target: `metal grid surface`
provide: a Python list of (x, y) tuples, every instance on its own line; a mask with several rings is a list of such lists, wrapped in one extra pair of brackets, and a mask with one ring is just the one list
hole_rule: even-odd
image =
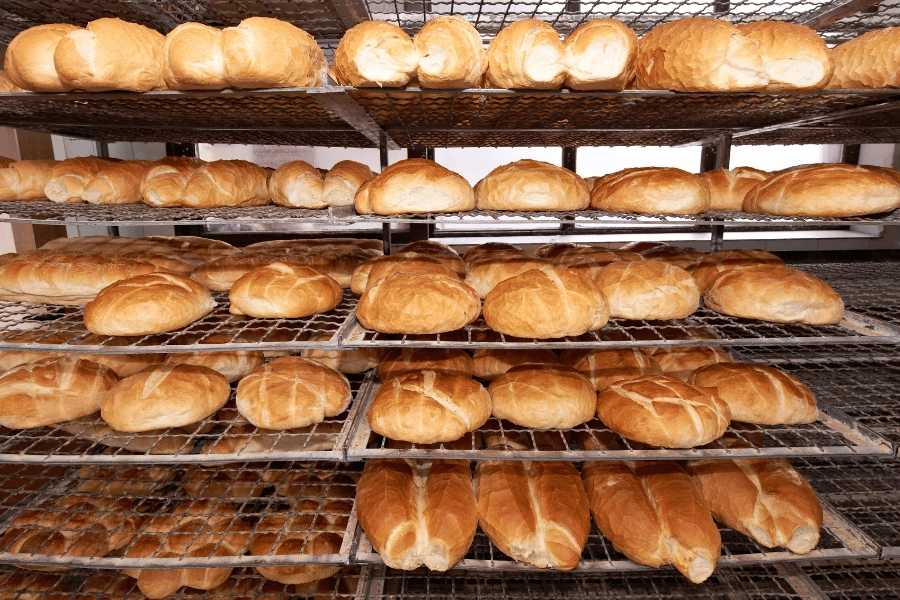
[(0, 463), (75, 464), (215, 464), (252, 460), (258, 461), (287, 460), (297, 461), (326, 460), (344, 460), (346, 443), (362, 397), (367, 396), (373, 377), (371, 373), (367, 375), (349, 376), (353, 398), (347, 410), (341, 414), (305, 428), (278, 431), (261, 429), (252, 425), (237, 412), (233, 397), (223, 409), (199, 422), (185, 427), (147, 433), (123, 433), (114, 431), (96, 414), (78, 420), (36, 429), (12, 430), (0, 427)]
[(875, 262), (859, 262), (796, 264), (791, 266), (808, 272), (826, 281), (839, 293), (847, 306), (855, 307), (888, 307), (900, 305), (900, 291), (894, 282), (900, 280), (900, 261), (877, 261)]
[(900, 560), (884, 561), (853, 560), (831, 563), (820, 563), (803, 565), (802, 570), (816, 588), (820, 599), (829, 600), (857, 600), (864, 598), (871, 600), (895, 600), (900, 598)]
[(900, 25), (900, 3), (896, 0), (881, 0), (855, 13), (818, 29), (818, 33), (828, 41), (843, 41), (852, 39), (869, 31)]
[[(240, 463), (211, 469), (199, 466), (179, 471), (170, 469), (90, 467), (74, 468), (61, 478), (45, 466), (10, 466), (0, 483), (0, 527), (0, 563), (21, 565), (80, 566), (115, 568), (166, 568), (332, 564), (348, 564), (356, 523), (352, 505), (359, 469), (356, 465), (333, 463)], [(340, 537), (340, 550), (327, 554), (304, 553), (313, 534), (333, 534)], [(274, 547), (295, 539), (302, 548), (285, 555), (271, 549), (253, 555), (254, 539), (272, 533)], [(163, 525), (158, 521), (172, 516), (199, 524), (180, 522)], [(150, 546), (145, 558), (134, 554), (138, 546)], [(68, 541), (62, 548), (48, 550), (63, 537)], [(186, 502), (195, 502), (180, 513), (175, 512)], [(148, 545), (146, 538), (156, 535), (158, 540)]]
[(99, 336), (91, 333), (84, 327), (82, 307), (65, 307), (26, 303), (0, 302), (0, 350), (27, 350), (61, 352), (123, 354), (140, 353), (170, 353), (192, 351), (254, 350), (259, 351), (298, 350), (306, 348), (336, 349), (341, 331), (354, 311), (357, 299), (346, 289), (342, 301), (334, 310), (299, 319), (257, 319), (241, 315), (233, 315), (228, 312), (229, 303), (226, 294), (214, 294), (218, 305), (210, 314), (180, 330), (162, 334), (128, 337)]

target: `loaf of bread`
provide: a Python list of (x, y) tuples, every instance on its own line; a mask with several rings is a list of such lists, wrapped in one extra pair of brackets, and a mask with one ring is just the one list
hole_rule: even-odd
[[(642, 260), (662, 262), (679, 268), (688, 271), (692, 271), (695, 266), (704, 258), (704, 253), (689, 247), (679, 247), (668, 245), (664, 245), (654, 248), (646, 249), (638, 253)], [(622, 249), (618, 250), (619, 256), (626, 251)]]
[[(160, 354), (101, 354), (36, 351), (5, 350), (0, 352), (0, 374), (23, 364), (35, 362), (48, 358), (70, 357), (87, 361), (105, 366), (112, 370), (118, 377), (126, 377), (152, 365), (161, 363), (165, 356)], [(36, 342), (43, 344), (64, 344), (71, 341), (78, 334), (64, 335), (60, 333), (48, 333), (44, 331), (36, 330), (17, 333), (14, 338), (16, 343)], [(80, 342), (84, 343), (89, 341), (82, 338)]]
[(331, 253), (338, 252), (348, 252), (356, 250), (371, 251), (381, 255), (383, 243), (380, 239), (350, 238), (330, 238), (306, 239), (272, 240), (250, 244), (242, 250), (246, 253), (256, 252), (269, 253), (278, 251), (290, 254), (302, 254), (326, 252)]
[(350, 384), (342, 374), (315, 361), (295, 356), (287, 356), (276, 359), (257, 369), (239, 382), (236, 395), (237, 408), (243, 416), (255, 426), (267, 429), (279, 430), (303, 427), (322, 422), (325, 418), (337, 416), (347, 409), (351, 399)]
[(734, 421), (768, 425), (813, 423), (817, 417), (816, 399), (812, 391), (801, 381), (794, 376), (781, 370), (762, 364), (732, 363), (710, 365), (697, 369), (687, 381), (694, 386), (716, 389), (719, 397), (728, 404)]
[(597, 181), (591, 194), (590, 208), (615, 212), (631, 212), (643, 214), (698, 214), (710, 209), (710, 192), (700, 177), (677, 168), (666, 168), (648, 167), (646, 168), (631, 168), (607, 175)]
[(378, 366), (378, 374), (381, 380), (384, 381), (410, 371), (421, 371), (428, 370), (472, 378), (474, 367), (473, 359), (464, 350), (456, 349), (421, 348), (401, 348), (386, 351)]
[(394, 459), (368, 460), (356, 490), (356, 510), (361, 527), (385, 564), (394, 569), (412, 570), (424, 565), (433, 571), (446, 571), (454, 566), (467, 552), (473, 541), (478, 522), (478, 514), (472, 486), (471, 470), (468, 462), (451, 460), (413, 461)]
[(323, 186), (323, 202), (329, 206), (349, 206), (353, 205), (356, 193), (363, 184), (375, 176), (371, 169), (366, 165), (355, 161), (345, 160), (337, 163), (326, 173)]
[(615, 19), (605, 18), (587, 21), (570, 33), (564, 40), (564, 61), (567, 72), (564, 85), (576, 90), (622, 90), (631, 80), (634, 74), (634, 65), (638, 44), (638, 38), (634, 31)]
[(720, 273), (752, 266), (761, 265), (784, 266), (784, 261), (777, 256), (763, 250), (745, 249), (737, 249), (714, 252), (705, 256), (690, 273), (701, 292), (705, 293), (712, 282)]
[(757, 46), (768, 80), (767, 91), (814, 91), (823, 89), (831, 80), (834, 69), (834, 62), (826, 42), (812, 29), (804, 25), (781, 21), (759, 21), (737, 25), (738, 31), (752, 41)]
[(44, 190), (45, 196), (51, 201), (63, 203), (78, 203), (83, 201), (82, 197), (89, 182), (100, 173), (103, 168), (113, 163), (106, 159), (88, 156), (77, 158), (67, 159), (58, 163), (50, 170)]
[(436, 259), (449, 268), (461, 278), (464, 278), (466, 274), (466, 266), (464, 262), (457, 252), (449, 246), (433, 240), (420, 240), (408, 244), (401, 249), (399, 253), (412, 252), (426, 255)]
[(230, 88), (250, 88), (314, 87), (323, 85), (327, 65), (323, 52), (312, 36), (287, 21), (264, 17), (252, 17), (242, 20), (237, 26), (224, 29), (221, 34), (221, 42), (225, 76)]
[(478, 461), (473, 482), (481, 528), (499, 550), (515, 560), (528, 563), (539, 568), (548, 568), (567, 571), (575, 568), (579, 562), (590, 531), (590, 510), (587, 497), (578, 472), (571, 463), (562, 461)]
[[(6, 94), (13, 93), (19, 93), (27, 91), (16, 85), (7, 75), (3, 70), (0, 70), (0, 93)], [(9, 162), (13, 162), (11, 158)]]
[(842, 164), (824, 164), (788, 169), (775, 175), (754, 187), (746, 194), (743, 205), (744, 212), (787, 216), (840, 217), (860, 216), (894, 210), (900, 206), (900, 183), (888, 176), (861, 166)]
[(492, 403), (492, 413), (495, 418), (509, 421), (518, 426), (539, 429), (571, 429), (592, 419), (596, 411), (597, 396), (591, 381), (573, 368), (561, 365), (535, 364), (524, 364), (513, 367), (492, 382), (488, 388)]
[(237, 253), (239, 250), (230, 244), (220, 240), (191, 236), (148, 236), (143, 239), (153, 243), (172, 248), (179, 252), (187, 252), (201, 256), (202, 263), (212, 260)]
[(685, 270), (658, 261), (642, 261), (638, 262), (620, 262), (612, 263), (599, 270), (594, 280), (608, 302), (610, 315), (614, 317), (639, 320), (680, 319), (687, 317), (699, 308), (700, 292), (691, 275)]
[(530, 270), (552, 270), (551, 263), (547, 260), (519, 251), (509, 250), (501, 250), (485, 254), (469, 262), (465, 282), (475, 290), (482, 299), (501, 282), (520, 275)]
[(511, 368), (526, 364), (543, 365), (557, 365), (561, 362), (553, 351), (546, 349), (501, 349), (479, 349), (474, 352), (473, 361), (473, 368), (474, 376), (482, 380), (493, 381), (508, 372)]
[(420, 444), (427, 444), (454, 441), (484, 425), (491, 413), (491, 399), (487, 390), (476, 381), (467, 377), (426, 370), (404, 373), (384, 381), (374, 397), (367, 416), (369, 424), (373, 431), (389, 439)]
[(560, 362), (577, 370), (591, 381), (596, 391), (601, 391), (613, 384), (649, 375), (663, 375), (663, 371), (659, 364), (652, 357), (638, 349), (620, 348), (586, 350), (578, 349), (564, 350), (560, 356)]
[(402, 272), (393, 274), (374, 285), (370, 285), (360, 298), (356, 311), (359, 322), (366, 328), (385, 333), (423, 334), (455, 331), (473, 322), (478, 318), (481, 308), (480, 298), (473, 289), (453, 276), (411, 272)]
[(309, 267), (276, 262), (247, 272), (236, 281), (229, 292), (230, 313), (240, 315), (247, 315), (257, 318), (299, 318), (329, 311), (336, 307), (342, 299), (342, 289), (336, 280)]
[(360, 187), (354, 201), (357, 212), (361, 214), (373, 214), (390, 215), (408, 213), (438, 213), (467, 211), (475, 208), (475, 198), (473, 189), (463, 177), (430, 160), (420, 159), (404, 159), (390, 166)]
[(57, 44), (53, 59), (60, 81), (70, 89), (90, 91), (126, 90), (136, 92), (144, 92), (166, 88), (163, 76), (163, 46), (166, 38), (161, 34), (140, 24), (127, 22), (117, 18), (101, 18), (88, 23), (84, 29), (78, 28), (68, 32)]
[(290, 265), (306, 265), (307, 261), (305, 257), (278, 253), (247, 252), (245, 248), (244, 251), (225, 257), (210, 261), (199, 266), (191, 274), (191, 278), (212, 291), (229, 292), (236, 281), (249, 272), (276, 263), (284, 263)]
[(28, 160), (14, 162), (0, 169), (0, 200), (6, 201), (13, 200), (25, 201), (30, 200), (41, 200), (46, 198), (44, 190), (49, 179), (51, 171), (58, 163), (53, 160)]
[(168, 207), (183, 206), (184, 189), (192, 173), (206, 162), (202, 159), (190, 157), (166, 157), (152, 163), (143, 173), (140, 184), (141, 193), (144, 203), (156, 207)]
[[(206, 352), (176, 353), (165, 355), (165, 364), (183, 364), (207, 367), (221, 374), (231, 383), (237, 382), (259, 367), (263, 365), (264, 361), (263, 353), (259, 351), (228, 351), (226, 352)], [(214, 334), (204, 339), (204, 343), (227, 343), (233, 336), (226, 334)]]
[(715, 389), (696, 387), (669, 376), (646, 376), (635, 379), (613, 384), (598, 394), (597, 415), (605, 425), (615, 432), (637, 442), (668, 448), (690, 448), (706, 444), (722, 436), (732, 418), (727, 404), (718, 397)]
[(728, 21), (708, 18), (685, 18), (657, 25), (641, 38), (637, 51), (634, 86), (638, 89), (654, 89), (687, 92), (716, 92), (765, 90), (770, 80), (757, 45)]
[(604, 266), (615, 262), (639, 260), (643, 260), (641, 255), (627, 251), (611, 250), (595, 247), (574, 247), (559, 252), (555, 257), (548, 259), (558, 267), (577, 270), (594, 280)]
[(744, 197), (755, 186), (770, 177), (770, 173), (749, 167), (736, 167), (732, 170), (721, 168), (703, 172), (699, 176), (710, 190), (710, 210), (719, 210), (738, 211), (742, 210)]
[(169, 89), (180, 90), (223, 89), (230, 86), (226, 79), (221, 30), (201, 23), (187, 22), (179, 25), (166, 35), (163, 51), (163, 61), (164, 79)]
[(323, 193), (324, 181), (321, 173), (309, 164), (301, 160), (284, 163), (273, 172), (268, 182), (268, 190), (273, 202), (278, 205), (297, 208), (316, 209), (325, 208), (329, 205), (325, 202)]
[(798, 270), (780, 266), (759, 265), (722, 273), (715, 278), (704, 294), (704, 300), (707, 307), (719, 313), (739, 317), (780, 323), (835, 324), (843, 320), (844, 304), (840, 297), (827, 283), (812, 275)]
[(142, 432), (151, 430), (186, 426), (208, 417), (224, 406), (230, 394), (230, 387), (225, 377), (209, 368), (201, 366), (176, 364), (163, 364), (146, 369), (115, 384), (102, 399), (101, 414), (103, 420), (115, 430), (123, 432)]
[(524, 252), (521, 247), (506, 243), (489, 242), (484, 244), (473, 246), (464, 252), (462, 258), (467, 267), (481, 260), (485, 257), (494, 253), (504, 251), (511, 251)]
[(144, 335), (159, 333), (181, 329), (210, 313), (217, 304), (207, 289), (189, 278), (169, 273), (154, 273), (121, 280), (105, 288), (84, 306), (84, 320), (86, 328), (94, 334), (115, 336)]
[(858, 37), (835, 47), (832, 52), (835, 68), (833, 76), (827, 87), (853, 89), (900, 87), (900, 27), (890, 27), (867, 32)]
[[(378, 366), (383, 352), (378, 348), (356, 348), (352, 349), (335, 351), (331, 350), (309, 349), (301, 350), (300, 355), (305, 358), (318, 362), (338, 372), (346, 374), (356, 374), (363, 373)], [(334, 335), (330, 332), (320, 332), (310, 335), (310, 341), (329, 341)]]
[(447, 89), (460, 89), (478, 87), (487, 67), (487, 54), (480, 35), (473, 25), (459, 16), (442, 16), (427, 21), (413, 39), (418, 56), (416, 78), (422, 88)]
[(204, 163), (192, 172), (182, 192), (182, 201), (184, 206), (199, 208), (260, 206), (269, 203), (269, 195), (267, 187), (268, 173), (261, 166), (242, 160), (219, 160), (208, 163)]
[(60, 79), (54, 61), (54, 55), (58, 44), (68, 33), (80, 29), (76, 26), (67, 24), (45, 24), (29, 28), (20, 33), (10, 42), (5, 54), (4, 71), (13, 83), (26, 90), (34, 92), (64, 92), (69, 91), (74, 88)]
[(395, 273), (410, 272), (415, 272), (423, 274), (429, 273), (451, 277), (458, 277), (457, 273), (449, 268), (439, 258), (413, 252), (400, 252), (400, 253), (384, 256), (376, 256), (359, 265), (355, 270), (351, 279), (351, 291), (356, 294), (362, 294), (370, 285), (374, 285)]
[(731, 529), (741, 532), (767, 548), (784, 547), (797, 554), (806, 554), (818, 544), (823, 518), (821, 505), (807, 481), (785, 459), (748, 459), (744, 460), (712, 460), (691, 462), (687, 465), (697, 488), (716, 519)]
[[(191, 272), (191, 266), (182, 260), (191, 260), (190, 253), (179, 253), (164, 247), (146, 245), (135, 239), (135, 244), (125, 243), (111, 243), (115, 240), (130, 240), (130, 238), (109, 238), (102, 236), (83, 238), (69, 238), (74, 243), (68, 244), (64, 243), (54, 244), (58, 239), (65, 242), (66, 238), (57, 238), (44, 246), (38, 251), (41, 255), (51, 253), (60, 258), (69, 256), (73, 260), (94, 256), (110, 262), (115, 262), (120, 260), (146, 263), (155, 266), (158, 270), (187, 275)], [(93, 239), (105, 240), (92, 245), (89, 241)], [(84, 245), (77, 242), (82, 239), (87, 240)]]
[(140, 204), (142, 199), (140, 187), (140, 183), (143, 172), (151, 165), (150, 161), (140, 160), (127, 160), (104, 165), (94, 177), (87, 182), (81, 195), (81, 199), (91, 204)]
[(559, 89), (567, 76), (564, 48), (557, 32), (548, 23), (534, 19), (523, 19), (514, 22), (500, 30), (490, 43), (488, 50), (488, 67), (486, 73), (487, 83), (492, 87), (511, 89), (517, 88), (528, 89)]
[[(577, 271), (565, 269), (548, 269), (544, 270), (531, 270), (500, 282), (485, 296), (483, 310), (484, 319), (491, 329), (504, 334), (518, 337), (547, 339), (582, 335), (589, 331), (600, 329), (607, 323), (610, 313), (606, 298), (587, 277)], [(528, 310), (521, 309), (527, 306)]]
[(590, 204), (590, 191), (583, 179), (570, 170), (540, 161), (524, 159), (498, 167), (475, 185), (476, 208), (480, 210), (553, 211), (585, 210)]
[(683, 381), (688, 381), (692, 373), (699, 368), (709, 365), (734, 362), (732, 358), (723, 348), (711, 346), (692, 346), (688, 347), (668, 346), (667, 347), (645, 348), (644, 351), (660, 365), (664, 374), (670, 377), (674, 377)]
[(388, 21), (362, 21), (344, 33), (337, 47), (334, 57), (334, 77), (340, 85), (360, 87), (401, 87), (407, 85), (416, 72), (419, 60), (419, 55), (412, 40), (400, 27)]
[(97, 412), (104, 394), (118, 382), (116, 374), (106, 366), (73, 357), (60, 356), (46, 358), (16, 366), (0, 375), (0, 425), (12, 429), (24, 429), (61, 423)]

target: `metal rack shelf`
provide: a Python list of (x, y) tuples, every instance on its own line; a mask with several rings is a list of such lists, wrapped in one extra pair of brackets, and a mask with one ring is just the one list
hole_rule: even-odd
[[(168, 568), (250, 566), (279, 566), (313, 564), (348, 565), (356, 524), (353, 501), (359, 470), (355, 465), (335, 463), (242, 463), (223, 468), (194, 467), (177, 472), (171, 469), (89, 467), (73, 468), (62, 478), (51, 468), (25, 465), (9, 470), (0, 481), (0, 515), (0, 563), (21, 565), (86, 566), (94, 568)], [(128, 552), (140, 539), (140, 529), (148, 519), (170, 515), (181, 503), (192, 500), (209, 501), (211, 513), (194, 504), (183, 518), (225, 517), (207, 521), (202, 530), (160, 527), (160, 548), (147, 558), (128, 557)], [(52, 539), (61, 537), (76, 540), (87, 535), (100, 545), (111, 544), (114, 549), (106, 556), (96, 550), (90, 554), (77, 550), (68, 554), (40, 554), (42, 548)], [(302, 550), (289, 554), (250, 554), (254, 538), (265, 532), (273, 532), (275, 545), (296, 538), (302, 542)], [(341, 536), (340, 550), (330, 554), (303, 553), (312, 533), (327, 533)], [(218, 550), (225, 535), (240, 551), (236, 556)], [(197, 535), (210, 535), (212, 541), (191, 545)], [(270, 522), (285, 516), (289, 521), (272, 530)], [(19, 553), (11, 551), (14, 543), (24, 541)], [(23, 492), (23, 484), (35, 492)], [(114, 536), (126, 538), (114, 542)]]
[(870, 600), (897, 600), (900, 587), (900, 561), (875, 561), (853, 560), (833, 563), (820, 563), (803, 565), (802, 569), (808, 579), (816, 588), (819, 600), (856, 600), (863, 598)]

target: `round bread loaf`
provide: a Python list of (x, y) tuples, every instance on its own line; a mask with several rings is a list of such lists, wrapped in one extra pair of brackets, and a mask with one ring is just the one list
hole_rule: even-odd
[(15, 36), (9, 44), (5, 54), (4, 71), (11, 81), (23, 89), (34, 92), (64, 92), (72, 90), (72, 86), (60, 80), (54, 62), (54, 53), (59, 42), (70, 32), (80, 28), (69, 24), (45, 24), (26, 29)]
[(88, 330), (95, 334), (116, 336), (145, 335), (177, 330), (188, 325), (212, 312), (216, 304), (208, 290), (190, 278), (168, 273), (155, 273), (121, 280), (105, 288), (84, 307), (84, 322)]
[(458, 276), (456, 272), (448, 267), (438, 258), (414, 252), (401, 252), (396, 254), (381, 256), (377, 256), (367, 260), (356, 268), (351, 279), (351, 291), (356, 294), (362, 294), (370, 284), (374, 284), (395, 273), (406, 272), (432, 273), (450, 276)]
[(714, 389), (697, 387), (667, 376), (647, 376), (627, 381), (613, 384), (598, 394), (597, 415), (605, 425), (615, 432), (629, 439), (654, 446), (673, 448), (689, 448), (704, 445), (722, 436), (728, 427), (731, 417), (728, 405), (718, 397)]
[(505, 419), (519, 426), (540, 429), (570, 429), (593, 418), (596, 408), (596, 392), (590, 380), (571, 367), (541, 364), (524, 364), (510, 369), (491, 383), (488, 388), (492, 403), (492, 415), (498, 419)]
[(99, 409), (103, 395), (119, 381), (114, 372), (106, 366), (85, 360), (65, 356), (47, 358), (16, 366), (0, 375), (0, 425), (12, 429), (22, 429), (57, 424), (94, 413)]
[(900, 206), (900, 185), (890, 176), (861, 166), (845, 164), (822, 164), (804, 167), (798, 167), (780, 172), (751, 189), (744, 198), (743, 208), (745, 212), (786, 216), (841, 217), (860, 216), (894, 210)]
[(733, 420), (764, 425), (805, 424), (814, 422), (817, 417), (816, 399), (812, 391), (802, 382), (793, 375), (767, 365), (740, 363), (706, 365), (693, 372), (688, 381), (692, 385), (716, 389), (719, 397), (728, 404)]
[(699, 175), (710, 191), (710, 210), (719, 210), (738, 211), (742, 210), (744, 197), (753, 187), (770, 177), (770, 173), (749, 167), (737, 167), (731, 170), (722, 168), (704, 172)]
[(752, 41), (758, 49), (768, 80), (767, 91), (813, 91), (823, 89), (829, 82), (834, 71), (834, 62), (826, 42), (811, 28), (801, 24), (778, 21), (757, 21), (750, 23), (745, 23), (737, 26), (738, 31)]
[(324, 181), (323, 192), (324, 202), (329, 206), (353, 206), (355, 194), (364, 183), (374, 177), (372, 170), (367, 165), (354, 161), (347, 160), (336, 163), (326, 174)]
[(338, 84), (359, 87), (399, 87), (406, 86), (415, 74), (419, 59), (419, 55), (411, 38), (397, 25), (384, 21), (362, 21), (345, 32), (341, 38), (334, 55), (334, 76)]
[(485, 76), (488, 86), (509, 89), (559, 89), (566, 76), (566, 68), (564, 60), (564, 49), (558, 33), (548, 23), (535, 19), (523, 19), (514, 22), (500, 30), (490, 43), (488, 50), (488, 68)]
[(351, 399), (350, 383), (342, 374), (315, 361), (295, 356), (287, 356), (276, 359), (257, 369), (238, 383), (236, 401), (239, 412), (252, 424), (260, 428), (280, 430), (303, 427), (322, 422), (325, 418), (340, 415), (348, 406)]
[(413, 273), (396, 273), (371, 286), (363, 293), (357, 306), (357, 318), (364, 327), (385, 333), (419, 334), (440, 333), (457, 330), (475, 321), (480, 313), (481, 304), (477, 293), (454, 276)]
[(611, 263), (600, 270), (594, 279), (609, 303), (609, 310), (612, 317), (641, 320), (672, 319), (681, 319), (687, 317), (699, 308), (700, 292), (690, 274), (684, 270), (665, 263), (653, 261)]
[[(356, 374), (363, 373), (377, 366), (381, 356), (381, 350), (377, 348), (359, 348), (354, 349), (334, 351), (330, 350), (308, 349), (300, 351), (300, 355), (305, 358), (316, 361), (336, 371), (346, 374)], [(310, 340), (327, 340), (331, 338), (331, 333), (312, 335)]]
[(514, 251), (525, 252), (521, 247), (505, 243), (490, 242), (483, 244), (477, 245), (470, 248), (463, 254), (462, 258), (467, 267), (480, 260), (485, 256), (500, 251)]
[(379, 378), (384, 381), (410, 371), (423, 371), (427, 370), (466, 377), (472, 377), (474, 368), (473, 359), (468, 353), (460, 349), (401, 348), (386, 351), (378, 367)]
[(840, 88), (853, 89), (900, 87), (900, 27), (888, 27), (867, 32), (834, 48), (832, 54), (836, 69), (827, 88), (836, 89)]
[(230, 387), (226, 378), (212, 369), (202, 366), (175, 364), (163, 364), (145, 370), (121, 380), (102, 398), (101, 415), (104, 421), (117, 432), (142, 432), (151, 430), (186, 426), (208, 417), (224, 406), (230, 395)]
[[(252, 351), (237, 351), (233, 352), (207, 352), (177, 353), (166, 355), (165, 364), (181, 364), (207, 367), (223, 375), (229, 383), (233, 383), (243, 378), (264, 363), (264, 356), (262, 352)], [(206, 343), (218, 343), (227, 341), (232, 336), (221, 336), (220, 340), (205, 339)]]
[(476, 209), (484, 210), (555, 211), (585, 210), (590, 204), (590, 190), (582, 178), (570, 170), (540, 161), (525, 159), (501, 166), (493, 170), (475, 186)]
[(419, 58), (416, 78), (423, 88), (449, 89), (460, 89), (478, 87), (487, 67), (487, 54), (480, 35), (473, 25), (459, 16), (441, 16), (427, 21), (413, 39)]
[(605, 297), (586, 276), (576, 271), (567, 269), (550, 269), (543, 271), (531, 270), (501, 282), (486, 295), (483, 310), (485, 322), (495, 331), (517, 337), (546, 339), (582, 335), (589, 331), (602, 328), (608, 322), (609, 310)]
[(163, 50), (164, 60), (163, 64), (165, 80), (169, 89), (178, 90), (213, 89), (224, 89), (229, 87), (225, 73), (222, 46), (222, 33), (220, 29), (196, 22), (187, 22), (179, 25), (167, 34)]
[(581, 25), (564, 39), (564, 59), (567, 71), (565, 83), (567, 87), (577, 90), (622, 90), (632, 79), (634, 72), (634, 64), (638, 43), (638, 38), (634, 31), (615, 18), (589, 20)]
[(464, 281), (475, 290), (482, 299), (500, 282), (522, 274), (531, 270), (545, 270), (551, 268), (551, 262), (520, 251), (508, 251), (500, 250), (479, 256), (468, 263), (468, 271)]
[(583, 350), (579, 349), (565, 350), (560, 356), (560, 363), (574, 368), (591, 381), (597, 391), (601, 391), (616, 383), (633, 379), (648, 375), (662, 375), (663, 371), (657, 361), (639, 349), (621, 348)]
[(691, 273), (701, 293), (705, 293), (712, 281), (722, 272), (745, 268), (750, 266), (763, 265), (784, 266), (784, 261), (777, 256), (762, 250), (748, 249), (738, 249), (715, 252), (705, 256), (696, 266)]
[(451, 247), (432, 240), (418, 240), (403, 247), (400, 252), (402, 253), (411, 252), (427, 255), (440, 261), (449, 268), (461, 278), (464, 278), (466, 274), (466, 266), (464, 262), (457, 252)]
[(636, 253), (618, 250), (608, 250), (603, 248), (589, 247), (575, 247), (561, 252), (550, 261), (558, 267), (577, 270), (587, 276), (593, 281), (600, 272), (606, 265), (616, 262), (641, 261), (643, 257)]
[(540, 246), (533, 251), (533, 255), (542, 258), (550, 260), (554, 260), (559, 256), (568, 251), (574, 249), (585, 249), (591, 247), (584, 245), (580, 245), (569, 243), (551, 243)]
[(649, 249), (647, 249), (639, 253), (643, 260), (663, 262), (682, 269), (689, 271), (702, 260), (704, 254), (696, 249), (684, 247), (666, 246)]
[(689, 380), (690, 376), (695, 370), (708, 365), (733, 362), (732, 357), (722, 348), (711, 346), (697, 346), (687, 347), (669, 346), (667, 347), (647, 348), (643, 351), (653, 358), (662, 369), (663, 374), (685, 381)]
[(463, 177), (430, 160), (420, 159), (405, 159), (388, 167), (378, 175), (361, 186), (356, 195), (354, 203), (358, 213), (388, 215), (408, 213), (438, 213), (467, 211), (475, 208), (475, 198), (473, 189)]
[(473, 358), (474, 376), (482, 380), (492, 381), (504, 374), (511, 368), (519, 365), (530, 364), (539, 364), (550, 365), (559, 364), (559, 359), (553, 351), (546, 349), (504, 349), (480, 349), (475, 351)]
[(298, 160), (285, 163), (280, 166), (269, 176), (268, 189), (273, 202), (278, 205), (297, 208), (316, 209), (322, 209), (328, 206), (324, 199), (324, 179), (320, 171), (304, 161)]
[(491, 413), (491, 399), (487, 389), (471, 378), (432, 371), (405, 372), (383, 383), (376, 394), (369, 409), (368, 420), (373, 431), (390, 439), (420, 444), (428, 444), (454, 441), (484, 425)]
[(710, 209), (710, 193), (704, 182), (698, 176), (676, 168), (631, 168), (607, 175), (597, 181), (591, 194), (590, 208), (615, 212), (631, 212), (643, 214), (698, 214)]
[(726, 272), (716, 277), (704, 294), (705, 305), (709, 308), (720, 313), (738, 317), (782, 323), (835, 324), (843, 320), (844, 304), (840, 297), (827, 283), (812, 275), (798, 270), (780, 266), (760, 265)]
[(229, 291), (230, 313), (239, 315), (243, 314), (258, 318), (299, 318), (332, 310), (339, 304), (342, 298), (342, 289), (339, 283), (329, 276), (307, 266), (276, 262), (250, 271), (239, 278)]

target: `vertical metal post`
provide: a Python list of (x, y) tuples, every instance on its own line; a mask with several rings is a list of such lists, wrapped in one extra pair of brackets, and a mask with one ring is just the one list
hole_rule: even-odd
[[(732, 138), (731, 134), (722, 134), (715, 143), (702, 145), (700, 171), (704, 172), (720, 168), (727, 169), (730, 164), (730, 154)], [(710, 226), (710, 252), (716, 252), (722, 250), (724, 235), (724, 225), (720, 224), (714, 224)]]
[(859, 164), (861, 148), (861, 144), (846, 144), (842, 146), (841, 162), (846, 164), (857, 165)]
[(96, 156), (103, 158), (109, 158), (109, 146), (107, 142), (101, 141), (94, 141)]
[[(381, 172), (389, 166), (387, 141), (386, 136), (383, 132), (380, 137), (379, 149)], [(382, 224), (382, 228), (383, 253), (386, 255), (391, 255), (391, 224), (386, 222)]]
[[(575, 173), (577, 168), (577, 147), (562, 147), (562, 166), (567, 169)], [(560, 229), (561, 233), (566, 234), (574, 233), (575, 229), (574, 217), (564, 216), (561, 220)]]

